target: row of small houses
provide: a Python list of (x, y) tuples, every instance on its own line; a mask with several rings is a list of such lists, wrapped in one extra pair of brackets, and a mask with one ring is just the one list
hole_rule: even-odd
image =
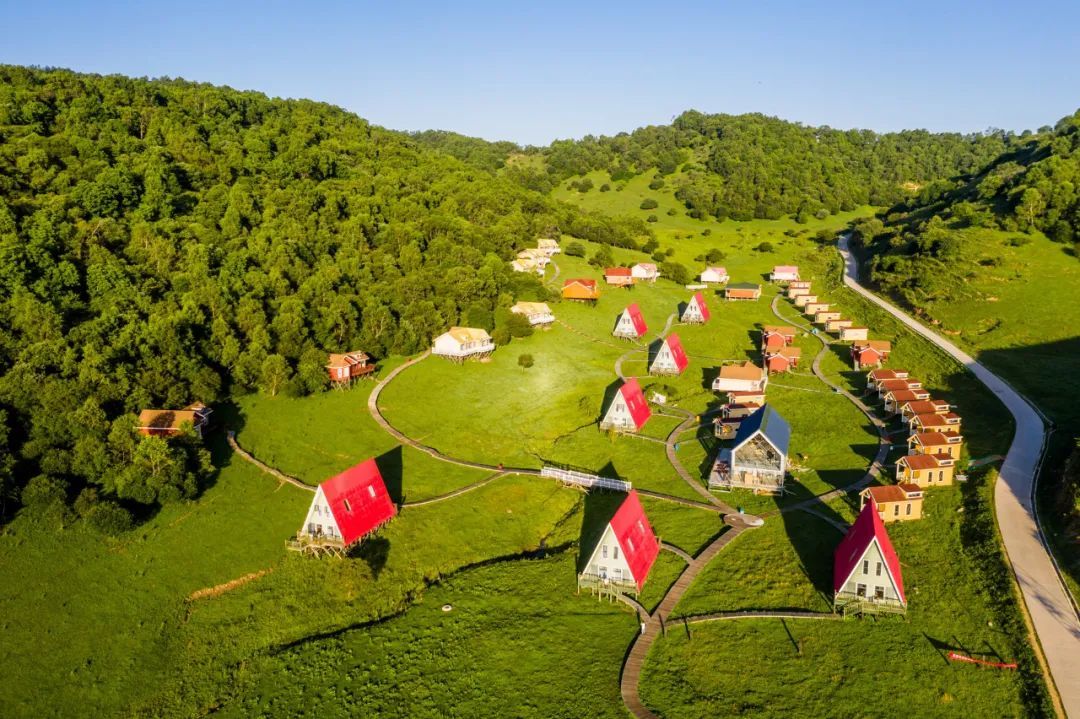
[(562, 252), (557, 240), (549, 238), (539, 238), (537, 242), (537, 248), (527, 248), (520, 251), (511, 263), (512, 269), (517, 272), (535, 273), (542, 276), (545, 272), (548, 265), (553, 255)]

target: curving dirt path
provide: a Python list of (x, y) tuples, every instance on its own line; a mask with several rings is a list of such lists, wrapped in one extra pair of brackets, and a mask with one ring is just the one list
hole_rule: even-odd
[(237, 455), (254, 465), (264, 472), (276, 478), (281, 482), (288, 483), (301, 489), (312, 492), (316, 492), (316, 487), (306, 484), (301, 481), (265, 464), (240, 447), (235, 438), (235, 432), (229, 429), (226, 433), (227, 441), (229, 445)]
[(844, 261), (844, 285), (886, 311), (916, 333), (933, 343), (960, 363), (1001, 400), (1015, 420), (1015, 433), (994, 489), (995, 514), (1008, 559), (1020, 589), (1029, 617), (1066, 715), (1080, 719), (1080, 616), (1047, 545), (1037, 515), (1034, 499), (1035, 485), (1046, 439), (1044, 422), (1036, 408), (1010, 385), (947, 339), (934, 332), (859, 283), (857, 259), (849, 252), (849, 235), (842, 234), (837, 246)]

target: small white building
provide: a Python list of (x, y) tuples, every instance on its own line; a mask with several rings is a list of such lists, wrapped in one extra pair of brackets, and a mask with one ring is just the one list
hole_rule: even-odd
[(817, 302), (817, 295), (811, 294), (806, 294), (802, 295), (799, 295), (794, 298), (794, 304), (800, 308), (805, 308), (806, 304)]
[(532, 273), (542, 275), (544, 274), (544, 269), (539, 267), (532, 259), (516, 259), (511, 262), (511, 267), (513, 271), (518, 272)]
[(555, 254), (561, 253), (560, 245), (556, 239), (546, 238), (540, 238), (537, 242), (537, 249), (539, 250), (549, 257)]
[(699, 278), (702, 283), (713, 283), (720, 284), (727, 283), (730, 279), (727, 271), (725, 267), (710, 267), (705, 268), (700, 274)]
[(646, 281), (653, 282), (661, 276), (656, 264), (650, 263), (638, 263), (631, 267), (632, 278), (636, 281)]
[(862, 327), (850, 326), (848, 327), (842, 327), (840, 330), (839, 339), (842, 341), (863, 341), (868, 340), (868, 327)]
[(548, 325), (554, 322), (555, 318), (549, 307), (546, 303), (532, 302), (522, 302), (517, 303), (511, 307), (511, 312), (525, 316), (531, 325), (536, 326)]
[(713, 390), (719, 392), (763, 392), (768, 382), (767, 373), (761, 368), (749, 361), (741, 363), (724, 365), (720, 368), (719, 373), (712, 385)]
[(781, 282), (800, 281), (798, 266), (786, 266), (782, 265), (774, 267), (770, 275), (770, 282)]
[(495, 350), (495, 346), (490, 336), (485, 330), (477, 328), (453, 327), (448, 331), (438, 337), (433, 341), (432, 354), (445, 357), (459, 361), (469, 358), (482, 358), (487, 356)]

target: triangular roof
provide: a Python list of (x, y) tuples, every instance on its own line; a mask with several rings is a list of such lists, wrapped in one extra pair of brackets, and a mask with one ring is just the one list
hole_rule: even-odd
[(797, 330), (794, 326), (784, 325), (777, 326), (769, 325), (765, 325), (762, 329), (763, 334), (777, 334), (786, 337), (794, 338), (797, 334)]
[(638, 304), (634, 303), (625, 308), (624, 313), (628, 313), (635, 330), (639, 336), (643, 336), (647, 330), (647, 326)]
[(675, 333), (671, 333), (665, 338), (664, 342), (668, 347), (671, 353), (675, 363), (680, 372), (686, 369), (688, 365), (688, 359), (680, 340), (679, 336)]
[(345, 545), (351, 545), (396, 515), (396, 509), (389, 495), (375, 459), (369, 459), (323, 482), (320, 487), (333, 515)]
[(950, 435), (938, 432), (918, 432), (909, 436), (908, 444), (917, 444), (921, 446), (940, 446), (950, 444), (950, 438), (955, 439), (958, 435)]
[(863, 490), (863, 494), (870, 497), (876, 503), (905, 501), (913, 498), (912, 495), (923, 493), (923, 489), (917, 485), (909, 483), (894, 484), (870, 487)]
[(701, 292), (696, 292), (691, 298), (690, 303), (696, 303), (698, 307), (703, 320), (707, 321), (711, 317), (703, 295)]
[(631, 490), (611, 520), (609, 524), (622, 550), (628, 566), (640, 592), (660, 549), (657, 540), (635, 490)]
[(578, 278), (568, 279), (564, 281), (563, 286), (565, 288), (576, 284), (591, 290), (596, 290), (596, 280), (592, 279)]
[(620, 387), (619, 392), (626, 404), (631, 417), (637, 429), (641, 428), (651, 416), (651, 411), (644, 397), (640, 386), (636, 378), (630, 378)]
[(784, 336), (777, 333), (767, 332), (763, 334), (763, 348), (767, 350), (772, 349), (778, 349), (785, 346), (787, 341), (785, 340)]
[(657, 265), (653, 263), (643, 263), (639, 262), (632, 267), (635, 268), (640, 268), (647, 271), (652, 272), (657, 272)]
[(765, 405), (747, 418), (741, 424), (734, 440), (733, 451), (737, 449), (759, 432), (780, 454), (787, 456), (789, 447), (791, 431), (790, 426), (784, 418), (769, 405)]
[(887, 353), (891, 351), (891, 342), (882, 340), (858, 340), (853, 343), (853, 348), (857, 350), (862, 350), (871, 349), (879, 353)]
[(883, 558), (887, 570), (902, 603), (906, 606), (906, 599), (899, 560), (889, 538), (884, 525), (873, 503), (867, 503), (837, 548), (834, 555), (834, 593), (839, 591), (844, 587), (872, 544), (876, 543)]

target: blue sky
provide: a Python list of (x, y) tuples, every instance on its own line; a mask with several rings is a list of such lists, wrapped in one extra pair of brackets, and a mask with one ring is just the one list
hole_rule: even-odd
[(380, 125), (403, 130), (438, 128), (489, 138), (544, 145), (554, 139), (631, 130), (641, 125), (665, 123), (685, 109), (727, 113), (760, 112), (810, 124), (890, 130), (917, 127), (939, 130), (1025, 129), (1052, 123), (1080, 107), (1080, 2), (877, 2), (848, 0), (814, 8), (815, 3), (754, 1), (701, 3), (471, 2), (447, 3), (383, 2), (321, 3), (275, 2), (159, 3), (154, 1), (101, 3), (0, 0), (0, 62), (67, 67), (80, 71), (148, 76), (176, 76), (289, 97), (305, 97), (341, 105)]

